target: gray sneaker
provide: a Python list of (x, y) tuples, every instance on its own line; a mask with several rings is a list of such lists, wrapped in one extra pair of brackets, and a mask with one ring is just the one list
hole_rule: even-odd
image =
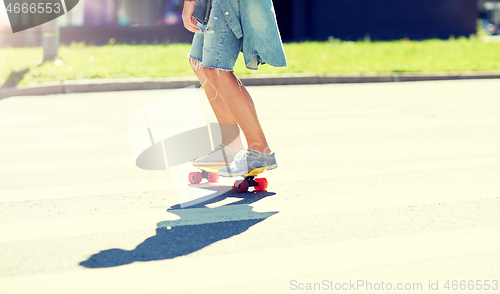
[(218, 170), (218, 174), (221, 176), (230, 177), (239, 176), (243, 176), (247, 174), (253, 170), (264, 167), (268, 167), (268, 170), (275, 169), (277, 165), (275, 154), (274, 152), (268, 154), (262, 155), (252, 149), (240, 151), (235, 157), (233, 162), (227, 166)]
[(212, 152), (205, 156), (196, 159), (190, 162), (195, 166), (226, 166), (233, 161), (237, 153), (244, 149), (236, 149), (230, 148), (224, 145), (225, 144), (221, 144), (215, 148)]

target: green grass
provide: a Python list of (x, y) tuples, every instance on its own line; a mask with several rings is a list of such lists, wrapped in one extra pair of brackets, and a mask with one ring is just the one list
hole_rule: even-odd
[[(295, 73), (353, 73), (410, 72), (465, 71), (500, 71), (500, 43), (484, 43), (475, 38), (457, 38), (459, 39), (441, 40), (377, 42), (343, 42), (335, 40), (328, 42), (289, 43), (284, 45), (289, 66), (285, 68), (274, 68), (264, 64), (258, 71), (247, 70), (244, 66), (242, 56), (238, 61), (234, 71), (238, 74)], [(104, 78), (193, 76), (186, 56), (189, 50), (188, 44), (149, 45), (123, 45), (87, 46), (83, 44), (74, 44), (70, 46), (60, 46), (59, 57), (63, 62), (48, 62), (41, 65), (35, 65), (42, 59), (42, 48), (0, 48), (0, 86), (64, 80)]]

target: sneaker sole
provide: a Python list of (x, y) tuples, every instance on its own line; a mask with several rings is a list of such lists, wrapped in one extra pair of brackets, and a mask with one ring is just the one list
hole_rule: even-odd
[(225, 166), (229, 165), (229, 163), (221, 162), (206, 162), (208, 163), (191, 162), (191, 164), (195, 167), (202, 167), (219, 166)]

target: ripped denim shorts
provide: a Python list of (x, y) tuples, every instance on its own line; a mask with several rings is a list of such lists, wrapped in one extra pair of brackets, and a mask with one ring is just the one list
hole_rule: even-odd
[(237, 59), (242, 48), (243, 38), (237, 39), (228, 24), (221, 8), (216, 1), (213, 1), (208, 23), (205, 25), (198, 23), (199, 32), (195, 33), (192, 43), (190, 52), (188, 57), (201, 63), (203, 67), (213, 68), (228, 71), (233, 71)]

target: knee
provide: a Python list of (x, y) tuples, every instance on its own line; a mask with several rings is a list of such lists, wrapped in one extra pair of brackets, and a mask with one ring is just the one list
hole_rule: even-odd
[(217, 69), (212, 68), (202, 67), (203, 72), (207, 79), (212, 82), (215, 82), (219, 76)]
[(210, 83), (212, 86), (216, 88), (221, 85), (222, 81), (221, 78), (221, 74), (220, 70), (212, 68), (201, 67), (206, 78)]

